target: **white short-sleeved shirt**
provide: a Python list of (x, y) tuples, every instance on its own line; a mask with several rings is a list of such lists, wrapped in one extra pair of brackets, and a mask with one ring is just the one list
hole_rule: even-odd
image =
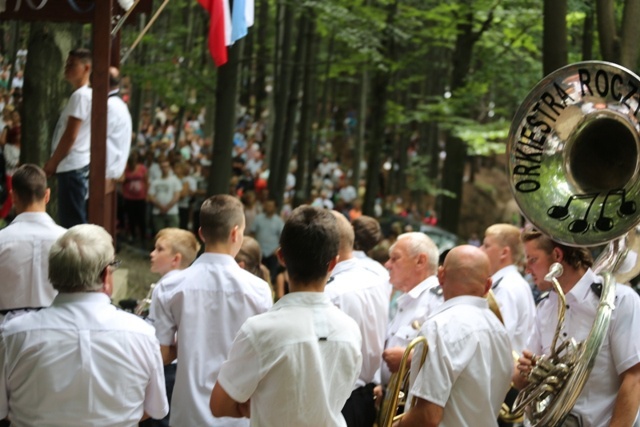
[[(640, 297), (628, 286), (617, 284), (616, 289), (615, 307), (613, 311), (608, 331), (589, 377), (571, 412), (582, 420), (582, 427), (593, 427), (608, 426), (612, 415), (620, 383), (619, 375), (640, 362)], [(566, 295), (566, 308), (565, 320), (559, 336), (558, 345), (567, 339), (573, 338), (578, 342), (584, 341), (588, 336), (597, 312), (600, 298), (591, 288), (592, 283), (603, 281), (592, 270), (588, 270), (585, 274)], [(539, 304), (533, 333), (527, 347), (536, 354), (550, 354), (558, 317), (558, 295), (554, 292), (550, 292), (549, 297)]]
[(7, 319), (0, 329), (0, 409), (0, 419), (9, 416), (13, 426), (79, 427), (84, 426), (132, 427), (137, 425), (144, 412), (155, 418), (163, 418), (168, 411), (163, 369), (159, 346), (152, 327), (142, 320), (111, 305), (109, 297), (102, 293), (65, 293), (57, 296), (50, 308)]
[(52, 153), (56, 149), (65, 130), (66, 130), (69, 117), (73, 117), (77, 119), (81, 120), (81, 125), (70, 152), (59, 164), (56, 171), (58, 173), (70, 171), (82, 168), (88, 165), (90, 161), (91, 118), (92, 90), (86, 85), (79, 88), (73, 92), (67, 104), (64, 108), (58, 120), (54, 133), (52, 144)]
[(6, 310), (20, 308), (35, 308), (49, 306), (57, 293), (53, 288), (48, 279), (48, 257), (51, 246), (67, 229), (58, 226), (46, 212), (25, 212), (15, 217), (11, 224), (0, 231), (0, 297), (0, 310)]
[(117, 91), (109, 94), (107, 105), (107, 149), (106, 154), (107, 158), (106, 171), (106, 178), (115, 179), (120, 178), (124, 172), (130, 151), (132, 136), (132, 119), (127, 104), (117, 95)]
[(362, 353), (363, 357), (362, 370), (356, 383), (354, 389), (370, 383), (380, 384), (379, 371), (381, 364), (387, 325), (389, 301), (387, 289), (383, 280), (371, 271), (362, 267), (356, 257), (339, 262), (333, 270), (330, 281), (325, 288), (325, 293), (336, 306), (355, 320), (359, 327), (362, 335)]
[(531, 290), (529, 285), (520, 274), (514, 265), (510, 265), (499, 270), (492, 276), (493, 284), (492, 289), (506, 328), (512, 342), (512, 349), (520, 355), (525, 348), (532, 331), (535, 317), (535, 304)]
[[(442, 304), (444, 300), (438, 280), (436, 276), (432, 275), (420, 283), (407, 293), (400, 296), (397, 300), (397, 310), (395, 316), (388, 324), (385, 348), (400, 347), (405, 347), (418, 335), (420, 328), (425, 322), (428, 317), (434, 313)], [(388, 384), (391, 374), (386, 363), (382, 363), (382, 383)]]
[(427, 338), (429, 348), (424, 365), (418, 372), (418, 365), (422, 349), (418, 349), (412, 360), (411, 394), (444, 408), (443, 417), (440, 427), (484, 427), (497, 426), (498, 414), (510, 385), (513, 366), (510, 341), (505, 328), (488, 308), (488, 303), (484, 298), (468, 296), (459, 296), (446, 301), (426, 322), (421, 329), (421, 334)]
[(269, 312), (249, 318), (241, 328), (233, 344), (227, 360), (221, 367), (218, 382), (235, 401), (244, 402), (251, 398), (251, 425), (265, 427), (346, 426), (341, 411), (352, 390), (361, 368), (361, 336), (357, 324), (347, 315), (334, 306), (325, 294), (312, 292), (294, 292), (286, 295), (277, 302)]
[(150, 309), (149, 320), (156, 328), (156, 335), (161, 345), (168, 346), (174, 344), (177, 332), (178, 363), (169, 424), (176, 427), (225, 426), (248, 426), (248, 419), (214, 418), (209, 405), (210, 396), (216, 381), (220, 367), (226, 358), (234, 338), (243, 323), (251, 316), (265, 312), (273, 305), (271, 290), (267, 283), (241, 268), (230, 255), (204, 253), (188, 268), (161, 281), (154, 290)]
[[(157, 202), (163, 205), (169, 204), (174, 197), (176, 193), (181, 193), (183, 186), (180, 180), (173, 174), (169, 174), (166, 178), (162, 177), (151, 180), (148, 194), (154, 197)], [(179, 211), (178, 205), (176, 202), (166, 213), (169, 215), (178, 215)], [(152, 210), (152, 214), (156, 215), (160, 214), (160, 210), (155, 205)]]

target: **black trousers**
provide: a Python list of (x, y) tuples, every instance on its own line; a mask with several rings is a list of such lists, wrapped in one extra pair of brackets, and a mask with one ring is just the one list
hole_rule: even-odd
[(348, 427), (372, 427), (376, 418), (376, 411), (373, 391), (375, 384), (371, 383), (354, 390), (342, 410), (342, 414), (344, 417)]

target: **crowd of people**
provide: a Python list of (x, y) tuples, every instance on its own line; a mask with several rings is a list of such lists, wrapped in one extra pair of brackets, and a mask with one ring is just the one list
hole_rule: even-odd
[[(50, 195), (44, 169), (27, 163), (14, 172), (12, 197), (18, 216), (0, 232), (0, 274), (4, 277), (0, 303), (0, 416), (15, 425), (230, 426), (374, 426), (381, 403), (410, 343), (418, 336), (426, 337), (428, 348), (411, 353), (410, 400), (396, 426), (498, 426), (501, 407), (539, 374), (529, 374), (534, 369), (548, 369), (556, 347), (586, 340), (598, 309), (602, 279), (591, 270), (592, 260), (589, 250), (559, 244), (529, 226), (523, 230), (508, 224), (495, 224), (486, 230), (480, 247), (465, 244), (452, 248), (443, 259), (436, 244), (423, 232), (402, 232), (390, 245), (384, 265), (370, 256), (382, 237), (379, 221), (365, 214), (351, 221), (343, 212), (305, 204), (292, 210), (284, 222), (267, 230), (276, 236), (273, 257), (286, 273), (283, 287), (272, 284), (270, 266), (263, 264), (259, 241), (245, 234), (248, 219), (239, 196), (217, 195), (205, 199), (199, 210), (199, 240), (192, 232), (171, 226), (158, 230), (150, 257), (151, 270), (161, 275), (137, 316), (114, 308), (111, 302), (114, 269), (119, 265), (111, 236), (99, 226), (84, 223), (67, 229), (57, 225), (45, 211)], [(640, 298), (628, 285), (615, 286), (615, 307), (592, 372), (567, 418), (577, 426), (634, 425), (640, 404)], [(531, 289), (521, 274), (523, 265), (541, 291), (551, 290), (548, 273), (553, 263), (562, 265), (556, 291), (548, 292), (536, 306)], [(561, 334), (557, 336), (558, 304), (567, 304)], [(492, 309), (488, 293), (492, 294), (497, 307)]]
[[(143, 242), (154, 236), (149, 266), (161, 277), (133, 314), (115, 308), (111, 300), (114, 270), (119, 266), (112, 237), (100, 226), (82, 223), (86, 162), (83, 128), (86, 120), (87, 80), (92, 66), (84, 49), (70, 52), (64, 76), (75, 89), (58, 122), (52, 155), (43, 168), (33, 164), (15, 165), (10, 196), (16, 218), (0, 232), (0, 316), (0, 418), (11, 425), (208, 426), (329, 426), (374, 427), (382, 401), (413, 339), (422, 335), (429, 345), (410, 354), (409, 400), (395, 426), (498, 426), (508, 422), (498, 419), (503, 403), (511, 404), (518, 392), (539, 378), (541, 369), (549, 371), (559, 347), (572, 357), (573, 343), (587, 341), (600, 304), (603, 280), (591, 269), (593, 262), (589, 250), (560, 244), (529, 226), (523, 229), (507, 224), (492, 224), (475, 243), (456, 246), (444, 255), (426, 233), (402, 230), (385, 238), (378, 220), (357, 210), (359, 191), (329, 155), (319, 161), (314, 174), (316, 196), (300, 207), (277, 207), (266, 191), (267, 168), (264, 164), (264, 124), (240, 120), (234, 144), (232, 194), (206, 196), (206, 178), (211, 157), (211, 142), (202, 136), (197, 116), (189, 117), (183, 129), (176, 129), (172, 108), (157, 108), (130, 146), (118, 144), (107, 157), (108, 178), (122, 182), (124, 233)], [(640, 297), (628, 285), (616, 284), (614, 309), (591, 373), (566, 418), (573, 427), (632, 426), (637, 422), (640, 400)], [(67, 193), (58, 224), (45, 212), (51, 196), (46, 177), (55, 175)], [(412, 208), (397, 213), (427, 221), (435, 219)], [(536, 301), (530, 285), (521, 274), (526, 270), (543, 296)], [(547, 274), (556, 263), (563, 271), (554, 282)], [(116, 96), (119, 72), (110, 70)], [(289, 193), (296, 183), (289, 178)]]

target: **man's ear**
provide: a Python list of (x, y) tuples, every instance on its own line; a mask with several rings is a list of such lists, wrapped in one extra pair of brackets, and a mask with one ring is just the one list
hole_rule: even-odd
[(502, 259), (506, 259), (510, 257), (511, 257), (511, 249), (509, 246), (505, 246), (501, 249), (500, 254), (500, 258)]
[(103, 271), (102, 275), (101, 277), (103, 286), (102, 287), (102, 291), (110, 297), (112, 296), (113, 288), (113, 274), (110, 270), (110, 266), (107, 266)]
[(421, 253), (418, 255), (417, 264), (422, 267), (427, 265), (428, 258), (427, 254), (423, 253)]
[(562, 262), (564, 258), (564, 254), (562, 250), (558, 247), (554, 247), (553, 251), (552, 252), (553, 261), (561, 263)]
[(331, 259), (328, 265), (328, 271), (330, 274), (335, 267), (339, 261), (339, 255), (336, 255), (335, 257)]
[(180, 252), (176, 252), (173, 256), (172, 263), (172, 265), (173, 263), (175, 268), (180, 268), (183, 256), (182, 255)]
[(486, 281), (484, 291), (484, 295), (486, 296), (489, 292), (493, 283), (493, 279), (490, 277), (488, 277)]
[(202, 227), (199, 227), (198, 230), (198, 235), (201, 241), (204, 242), (205, 242), (205, 240), (203, 236), (202, 229)]
[(443, 266), (439, 266), (437, 272), (438, 282), (439, 280), (440, 285), (442, 285), (444, 283), (445, 279), (445, 271)]
[(286, 264), (285, 260), (283, 256), (281, 247), (278, 247), (275, 253), (280, 265), (286, 268)]
[(45, 204), (48, 204), (50, 200), (51, 191), (50, 188), (47, 188), (45, 191), (44, 200)]

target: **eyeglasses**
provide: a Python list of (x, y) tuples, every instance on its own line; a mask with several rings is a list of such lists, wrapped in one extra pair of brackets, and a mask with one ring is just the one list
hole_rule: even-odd
[(112, 272), (118, 269), (119, 268), (121, 264), (121, 260), (117, 259), (115, 259), (115, 260), (108, 264), (106, 268), (110, 268), (110, 269)]

